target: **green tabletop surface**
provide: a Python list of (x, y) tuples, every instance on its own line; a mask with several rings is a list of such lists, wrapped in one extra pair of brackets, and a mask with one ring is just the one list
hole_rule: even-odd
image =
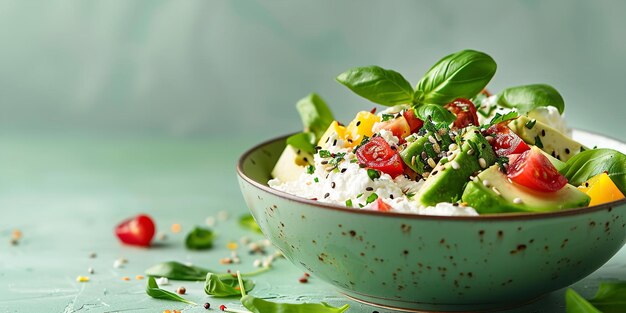
[[(239, 244), (237, 249), (241, 264), (220, 265), (220, 259), (232, 255), (226, 246), (246, 236), (255, 241), (263, 239), (262, 235), (238, 227), (238, 218), (247, 212), (236, 181), (235, 163), (239, 155), (253, 143), (252, 139), (220, 138), (186, 139), (146, 137), (124, 137), (88, 135), (5, 135), (0, 136), (0, 306), (0, 312), (161, 312), (167, 309), (185, 312), (206, 312), (202, 304), (209, 301), (212, 311), (219, 311), (220, 304), (241, 309), (237, 298), (218, 299), (205, 295), (202, 282), (175, 282), (163, 287), (172, 291), (183, 285), (187, 291), (186, 298), (199, 304), (195, 306), (175, 302), (152, 299), (145, 294), (146, 279), (137, 279), (150, 265), (171, 260), (187, 262), (221, 272), (232, 270), (251, 271), (258, 255), (250, 255), (245, 245)], [(277, 259), (270, 271), (253, 278), (257, 285), (251, 294), (258, 297), (288, 302), (314, 302), (325, 301), (335, 306), (350, 303), (349, 312), (390, 312), (346, 299), (329, 285), (312, 276), (307, 283), (300, 283), (303, 272), (285, 259)], [(114, 226), (123, 219), (142, 212), (150, 214), (157, 222), (157, 233), (165, 234), (165, 240), (157, 239), (150, 249), (122, 245), (113, 234)], [(586, 297), (592, 296), (601, 280), (626, 279), (626, 252), (622, 250), (600, 269), (572, 287)], [(218, 235), (213, 249), (205, 251), (188, 251), (183, 244), (185, 234), (195, 225), (206, 225), (207, 218), (215, 218), (214, 230)], [(559, 290), (525, 306), (504, 312), (564, 312), (564, 290)], [(24, 234), (16, 246), (9, 243), (13, 230), (20, 230)], [(117, 269), (113, 263), (122, 257), (129, 262)], [(183, 230), (174, 234), (170, 227), (177, 222)], [(77, 276), (89, 276), (89, 282), (76, 282)]]

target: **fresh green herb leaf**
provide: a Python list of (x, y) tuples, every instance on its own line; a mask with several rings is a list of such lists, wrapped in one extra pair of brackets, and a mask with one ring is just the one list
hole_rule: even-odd
[[(566, 291), (565, 299), (566, 301), (566, 313), (604, 313), (597, 309), (591, 304), (572, 289), (568, 288)], [(618, 312), (625, 312), (623, 311), (615, 311)]]
[(319, 181), (318, 177), (315, 177), (314, 180), (314, 182), (319, 183)]
[(314, 174), (315, 172), (315, 166), (313, 165), (308, 165), (307, 168), (307, 174)]
[(289, 136), (286, 141), (287, 144), (292, 146), (297, 149), (313, 154), (316, 152), (315, 145), (314, 146), (315, 138), (315, 134), (308, 132), (302, 132)]
[(417, 107), (415, 111), (418, 117), (423, 121), (431, 121), (437, 124), (441, 124), (448, 125), (455, 121), (456, 118), (454, 114), (449, 111), (442, 106), (437, 105), (433, 104), (425, 104)]
[(490, 106), (488, 110), (486, 111), (481, 108), (477, 108), (477, 112), (483, 116), (484, 117), (492, 116), (490, 115), (494, 113), (493, 112), (498, 108), (494, 105), (495, 106)]
[(367, 169), (367, 173), (370, 179), (373, 180), (380, 178), (380, 172), (374, 169)]
[(327, 150), (321, 150), (318, 152), (320, 157), (324, 158), (328, 158), (331, 157), (331, 153)]
[(343, 161), (346, 154), (345, 152), (340, 152), (342, 153), (337, 153), (333, 155), (330, 155), (334, 158), (328, 163), (331, 165), (337, 165), (342, 161)]
[(366, 136), (364, 136), (360, 143), (353, 149), (353, 150), (355, 154), (357, 150), (361, 147), (366, 144), (370, 141), (370, 137)]
[(378, 199), (378, 195), (375, 193), (371, 193), (366, 199), (366, 205), (369, 204), (373, 202), (377, 199)]
[(600, 283), (599, 288), (594, 298), (590, 299), (589, 302), (600, 311), (604, 313), (621, 313), (626, 312), (626, 281), (615, 281), (613, 282), (604, 282)]
[(353, 68), (337, 76), (336, 80), (350, 89), (357, 94), (375, 103), (387, 106), (393, 106), (399, 104), (411, 103), (413, 99), (413, 90), (409, 82), (397, 72), (376, 66), (368, 66), (366, 67), (359, 67)]
[(360, 198), (362, 195), (363, 197), (363, 193), (359, 193), (356, 197), (356, 198)]
[(534, 119), (533, 119), (529, 120), (529, 121), (525, 123), (525, 127), (528, 129), (532, 129), (535, 125), (536, 124), (536, 120)]
[(503, 115), (496, 113), (496, 115), (490, 121), (488, 126), (494, 125), (517, 118), (520, 115), (516, 112), (514, 110)]
[(358, 161), (358, 159), (354, 158), (356, 159), (352, 159), (351, 158), (350, 163), (357, 163)]
[(540, 137), (538, 134), (534, 139), (535, 139), (535, 146), (539, 147), (537, 148), (542, 148), (544, 147)]
[(586, 150), (577, 154), (568, 160), (560, 171), (568, 180), (571, 185), (579, 186), (592, 177), (602, 173), (606, 172), (623, 194), (626, 194), (626, 155), (611, 149), (596, 149), (592, 150)]
[(465, 98), (469, 99), (474, 97), (485, 88), (495, 73), (497, 66), (495, 62), (491, 57), (484, 53), (472, 50), (464, 50), (452, 54), (445, 57), (436, 63), (417, 84), (414, 103), (423, 103), (444, 105), (457, 98)]
[(254, 231), (258, 233), (262, 233), (261, 229), (256, 222), (254, 218), (251, 214), (245, 214), (240, 217), (239, 221), (239, 225), (244, 228)]
[(502, 91), (496, 96), (496, 100), (499, 105), (504, 107), (516, 109), (520, 114), (524, 114), (538, 107), (552, 106), (557, 108), (560, 114), (562, 114), (564, 110), (564, 100), (557, 90), (550, 86), (545, 84), (533, 84), (508, 88)]
[(497, 157), (496, 160), (496, 162), (499, 167), (501, 172), (506, 174), (507, 173), (507, 169), (505, 165), (509, 163), (509, 158), (507, 157)]
[(352, 207), (353, 205), (352, 201), (353, 200), (349, 199), (345, 201), (345, 205), (348, 207)]
[(409, 199), (413, 198), (415, 195), (415, 193), (411, 192), (409, 192), (404, 195)]
[(395, 118), (395, 115), (393, 114), (382, 114), (382, 120), (383, 122), (388, 121)]
[(175, 293), (159, 288), (154, 277), (150, 276), (147, 283), (146, 292), (152, 298), (165, 300), (176, 301), (194, 305), (198, 305), (197, 304), (182, 297)]
[[(208, 273), (206, 277), (204, 290), (206, 294), (216, 297), (224, 297), (239, 296), (241, 292), (238, 282), (237, 276), (232, 276), (234, 275), (229, 273), (225, 274), (220, 274)], [(248, 292), (253, 289), (255, 285), (253, 281), (249, 280), (242, 280), (243, 289), (244, 287), (247, 293)]]
[(361, 203), (358, 204), (360, 208), (364, 208), (364, 205)]
[(429, 142), (429, 143), (424, 144), (424, 150), (430, 159), (431, 158), (435, 158), (437, 157), (437, 153), (435, 151), (433, 147), (433, 144)]
[(194, 250), (200, 250), (209, 249), (213, 247), (214, 233), (209, 229), (199, 227), (195, 227), (187, 236), (185, 242), (186, 248)]
[(145, 272), (146, 275), (152, 277), (164, 277), (172, 280), (193, 281), (200, 281), (204, 280), (207, 274), (210, 270), (195, 266), (190, 265), (186, 265), (178, 262), (173, 261), (169, 261), (155, 265), (147, 269)]
[(313, 93), (297, 102), (296, 107), (301, 117), (305, 133), (306, 132), (311, 132), (316, 138), (320, 138), (328, 128), (330, 124), (334, 121), (333, 115), (326, 103), (319, 95)]

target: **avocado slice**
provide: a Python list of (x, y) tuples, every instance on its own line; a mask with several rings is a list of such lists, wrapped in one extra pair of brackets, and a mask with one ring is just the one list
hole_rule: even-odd
[(425, 147), (424, 145), (429, 142), (428, 136), (432, 136), (432, 132), (428, 132), (423, 136), (419, 138), (413, 142), (409, 143), (405, 149), (400, 152), (400, 155), (406, 165), (416, 172), (421, 175), (425, 172), (425, 168), (424, 163), (420, 161), (420, 154), (424, 151)]
[(305, 172), (306, 166), (313, 162), (313, 155), (307, 152), (297, 149), (290, 145), (287, 145), (283, 151), (272, 171), (271, 174), (273, 178), (277, 178), (283, 182), (294, 181), (298, 179), (301, 174)]
[(497, 165), (489, 168), (478, 175), (474, 181), (469, 182), (462, 196), (462, 200), (475, 209), (478, 213), (483, 214), (520, 212), (544, 212), (555, 211), (569, 208), (586, 207), (590, 201), (590, 197), (573, 186), (568, 184), (561, 189), (555, 192), (540, 192), (512, 182), (500, 171)]
[[(447, 158), (443, 158), (430, 173), (419, 193), (417, 199), (424, 205), (435, 205), (440, 202), (449, 202), (459, 198), (462, 194), (465, 186), (471, 175), (495, 163), (496, 156), (492, 148), (479, 131), (477, 127), (466, 128), (466, 133), (462, 135), (462, 146), (453, 155)], [(481, 159), (485, 161), (478, 161)]]
[(561, 161), (565, 162), (574, 155), (580, 152), (588, 149), (581, 144), (568, 137), (551, 127), (543, 123), (530, 118), (526, 116), (520, 116), (516, 119), (508, 123), (508, 127), (522, 139), (527, 143), (537, 146), (553, 157)]

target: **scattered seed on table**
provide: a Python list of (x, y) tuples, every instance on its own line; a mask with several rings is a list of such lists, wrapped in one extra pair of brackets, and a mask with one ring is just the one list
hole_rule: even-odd
[(210, 307), (210, 303), (206, 302), (208, 303), (204, 303), (204, 308), (208, 310)]
[(230, 264), (232, 263), (232, 259), (230, 258), (223, 258), (219, 260), (220, 264)]
[(225, 311), (226, 307), (225, 305), (220, 305), (220, 307), (219, 307), (221, 311)]
[(164, 310), (163, 313), (173, 313), (169, 310)]
[(240, 238), (239, 242), (242, 244), (247, 245), (249, 242), (250, 244), (250, 238), (246, 236), (244, 236)]
[(181, 313), (181, 311), (179, 310), (173, 310), (173, 313)]
[(142, 275), (137, 275), (135, 276), (136, 280), (140, 280), (144, 279), (144, 276)]
[(94, 269), (91, 267), (88, 268), (88, 273), (90, 274), (94, 274)]
[(96, 258), (97, 256), (98, 255), (94, 252), (92, 252), (89, 254), (89, 258)]
[(302, 277), (297, 280), (301, 283), (307, 283), (308, 281), (307, 277)]
[(156, 281), (159, 286), (164, 285), (169, 285), (169, 279), (166, 277), (163, 277), (156, 279)]
[(89, 277), (85, 276), (78, 276), (76, 279), (77, 282), (87, 282), (91, 279)]
[(158, 240), (163, 241), (167, 239), (167, 237), (166, 233), (162, 232), (160, 232), (157, 236)]
[(216, 221), (215, 217), (211, 216), (210, 216), (206, 218), (205, 222), (207, 226), (211, 227), (215, 226), (216, 222)]
[(186, 288), (181, 286), (182, 287), (179, 287), (176, 291), (177, 293), (182, 295), (186, 293)]
[(174, 233), (179, 233), (181, 230), (181, 225), (177, 223), (175, 223), (171, 225), (171, 231)]
[(236, 250), (238, 248), (238, 244), (235, 242), (229, 242), (226, 247), (228, 248), (226, 249), (232, 250)]
[(130, 281), (130, 277), (126, 276), (125, 276), (121, 278), (123, 281)]
[(18, 245), (19, 241), (16, 239), (12, 238), (10, 241), (11, 245), (15, 246)]
[(253, 266), (256, 267), (260, 267), (262, 265), (262, 261), (260, 259), (256, 259), (255, 261), (254, 259)]
[(229, 213), (227, 211), (223, 210), (219, 212), (218, 212), (217, 216), (220, 221), (224, 221), (228, 219), (229, 215)]
[(14, 230), (13, 230), (12, 234), (12, 238), (20, 240), (22, 236), (22, 232), (20, 230), (16, 229)]

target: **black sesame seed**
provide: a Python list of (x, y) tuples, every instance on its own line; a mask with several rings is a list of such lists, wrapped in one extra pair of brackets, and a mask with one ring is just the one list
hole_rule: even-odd
[(570, 154), (570, 150), (567, 148), (566, 147), (565, 152), (566, 154)]
[(394, 199), (394, 195), (392, 194), (391, 193), (389, 197), (391, 198), (389, 199)]
[(361, 122), (362, 121), (357, 121), (356, 125), (357, 127), (360, 126)]
[(484, 150), (486, 146), (483, 142), (481, 145), (482, 150), (483, 148)]
[(351, 139), (347, 139), (348, 142), (351, 143), (354, 141)]
[(336, 138), (333, 142), (333, 146), (336, 146), (337, 144), (337, 140)]
[(545, 130), (542, 130), (541, 134), (543, 138), (544, 136), (545, 138), (545, 133), (546, 135)]
[(394, 145), (393, 145), (389, 147), (393, 150), (397, 150), (397, 147)]
[(327, 192), (324, 196), (324, 198), (328, 198), (330, 194), (328, 193)]
[(348, 168), (344, 168), (340, 170), (341, 173), (345, 173), (347, 169)]
[(316, 146), (315, 148), (316, 150), (320, 150), (323, 148), (320, 146)]
[(330, 141), (330, 136), (329, 138), (328, 136), (325, 142), (326, 143), (328, 143), (329, 139)]
[(336, 185), (335, 182), (331, 182), (331, 188), (333, 188), (334, 189)]
[(433, 176), (437, 174), (439, 172), (437, 171), (433, 171), (431, 174), (431, 176)]
[(304, 162), (308, 163), (308, 161), (307, 157), (303, 157)]
[(321, 164), (325, 165), (328, 164), (328, 161), (326, 160), (322, 161), (321, 160)]
[(369, 191), (373, 191), (373, 188), (371, 187), (367, 187), (366, 190)]
[(453, 207), (454, 205), (455, 207), (460, 205), (457, 203), (453, 203)]

